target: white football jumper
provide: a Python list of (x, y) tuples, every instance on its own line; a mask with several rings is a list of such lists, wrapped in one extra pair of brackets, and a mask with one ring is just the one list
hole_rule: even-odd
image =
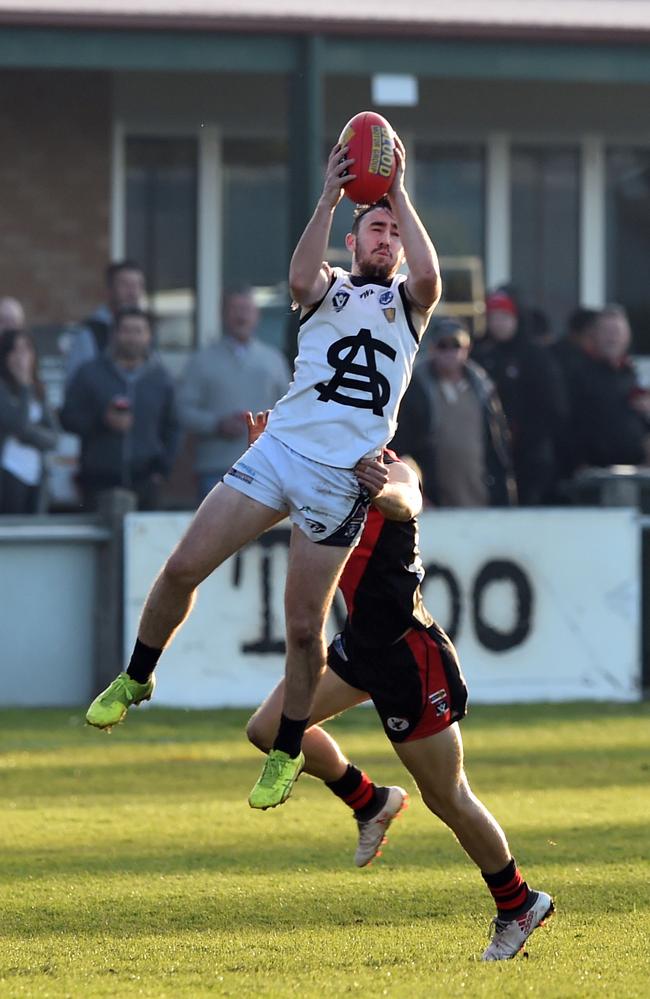
[(384, 283), (351, 275), (340, 268), (334, 268), (330, 286), (323, 299), (306, 312), (301, 320), (293, 379), (286, 394), (276, 405), (269, 418), (267, 432), (304, 457), (334, 467), (352, 469), (363, 456), (377, 456), (393, 437), (397, 427), (397, 410), (410, 380), (414, 361), (421, 337), (412, 321), (404, 287), (406, 276), (401, 273)]

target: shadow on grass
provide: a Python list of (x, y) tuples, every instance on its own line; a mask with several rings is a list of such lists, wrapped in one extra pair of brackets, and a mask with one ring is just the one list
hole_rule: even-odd
[[(606, 723), (647, 719), (650, 715), (650, 702), (620, 704), (604, 702), (581, 701), (565, 703), (544, 703), (501, 705), (472, 705), (464, 726), (471, 732), (493, 731), (500, 726), (528, 729), (534, 725), (555, 726), (566, 723), (595, 722)], [(125, 723), (114, 730), (113, 738), (121, 742), (156, 741), (168, 738), (193, 741), (214, 741), (244, 732), (245, 725), (255, 706), (243, 709), (235, 708), (204, 710), (154, 707), (131, 713)], [(59, 739), (66, 745), (83, 737), (85, 706), (74, 706), (63, 708), (0, 708), (0, 749), (7, 749), (6, 742), (24, 745), (29, 741), (50, 743)], [(329, 723), (338, 731), (381, 733), (381, 727), (372, 707), (353, 710)]]
[[(244, 798), (259, 772), (261, 757), (247, 748), (244, 757), (228, 757), (228, 744), (224, 744), (222, 756), (214, 752), (210, 759), (193, 756), (191, 745), (173, 740), (174, 749), (163, 759), (148, 760), (148, 742), (139, 742), (137, 755), (126, 761), (118, 745), (107, 746), (100, 763), (80, 753), (78, 765), (60, 765), (43, 761), (31, 766), (28, 758), (2, 769), (0, 757), (0, 795), (16, 801), (38, 797), (38, 805), (71, 795), (98, 799), (124, 794), (125, 778), (136, 767), (145, 777), (138, 785), (138, 797), (151, 800), (171, 794), (188, 798), (210, 795), (226, 800)], [(468, 754), (466, 762), (469, 778), (484, 793), (518, 790), (604, 789), (608, 787), (647, 787), (650, 779), (650, 762), (644, 747), (632, 748), (618, 746), (595, 752), (591, 747), (518, 752), (514, 758), (495, 752), (476, 751)], [(380, 751), (367, 749), (351, 755), (379, 784), (399, 780), (403, 769), (387, 744)], [(216, 752), (220, 747), (212, 742)], [(200, 750), (194, 743), (194, 753)]]
[[(214, 845), (179, 847), (178, 840), (153, 846), (147, 839), (140, 848), (128, 842), (128, 828), (121, 840), (76, 847), (73, 853), (68, 846), (59, 848), (25, 848), (4, 846), (0, 863), (0, 882), (9, 885), (54, 877), (75, 878), (149, 876), (184, 876), (201, 872), (232, 877), (247, 877), (252, 875), (294, 877), (299, 870), (307, 874), (349, 872), (357, 836), (352, 828), (330, 827), (318, 836), (306, 836), (303, 828), (276, 825), (265, 830), (260, 826), (258, 840), (249, 827), (228, 837), (215, 838)], [(647, 827), (645, 823), (627, 825), (613, 822), (610, 826), (595, 829), (588, 824), (556, 830), (548, 825), (531, 830), (518, 831), (512, 840), (518, 859), (538, 865), (564, 865), (568, 869), (593, 868), (596, 878), (610, 865), (644, 862), (647, 855)], [(405, 824), (392, 830), (387, 859), (378, 865), (378, 872), (417, 872), (430, 884), (439, 884), (441, 867), (462, 869), (468, 862), (446, 828), (432, 816), (430, 831), (409, 831)], [(359, 877), (375, 877), (373, 872), (362, 872)]]
[[(431, 882), (408, 886), (389, 878), (357, 885), (348, 880), (341, 886), (320, 885), (317, 890), (300, 879), (300, 873), (288, 881), (269, 878), (269, 883), (262, 888), (207, 877), (201, 892), (194, 886), (177, 885), (174, 892), (162, 882), (147, 893), (134, 890), (127, 898), (121, 893), (111, 895), (109, 882), (99, 894), (80, 890), (54, 903), (45, 897), (36, 904), (27, 900), (15, 902), (3, 928), (3, 934), (26, 939), (54, 934), (81, 937), (109, 934), (118, 938), (196, 932), (229, 934), (263, 928), (271, 932), (321, 930), (331, 927), (387, 926), (396, 927), (426, 921), (455, 922), (461, 912), (473, 920), (491, 919), (492, 905), (478, 874), (473, 882), (448, 884), (443, 870), (434, 871)], [(650, 901), (635, 879), (617, 881), (615, 895), (601, 884), (544, 883), (554, 894), (559, 886), (558, 909), (579, 922), (594, 917), (601, 919), (631, 912), (634, 903), (635, 911), (647, 911)]]

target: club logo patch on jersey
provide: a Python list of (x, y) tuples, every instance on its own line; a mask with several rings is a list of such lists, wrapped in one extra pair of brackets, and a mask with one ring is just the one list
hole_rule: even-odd
[(360, 294), (360, 299), (364, 299), (368, 298), (374, 294), (374, 289), (370, 288), (365, 290)]
[(396, 316), (396, 310), (393, 306), (392, 308), (386, 308), (382, 310), (384, 315), (389, 323), (394, 323)]
[(348, 292), (339, 290), (332, 298), (332, 303), (335, 310), (338, 314), (342, 310), (350, 299), (350, 295)]
[(382, 293), (379, 297), (379, 302), (381, 306), (388, 306), (392, 302), (394, 298), (394, 294), (392, 290), (387, 290)]
[(396, 717), (389, 717), (386, 722), (387, 726), (393, 731), (398, 732), (402, 732), (409, 728), (410, 723), (407, 719)]
[[(396, 351), (386, 343), (373, 337), (369, 329), (362, 328), (357, 335), (344, 337), (330, 345), (327, 354), (327, 362), (336, 370), (330, 381), (316, 384), (319, 401), (335, 401), (342, 405), (365, 409), (371, 409), (374, 415), (382, 417), (384, 408), (390, 400), (391, 388), (388, 378), (377, 370), (376, 353), (382, 354), (393, 362), (396, 357)], [(344, 394), (341, 389), (353, 390), (364, 395), (354, 396)], [(360, 353), (365, 357), (365, 365), (355, 362)]]

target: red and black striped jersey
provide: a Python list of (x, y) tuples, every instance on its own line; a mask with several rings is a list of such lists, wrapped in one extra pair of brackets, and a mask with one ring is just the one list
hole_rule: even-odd
[[(372, 505), (359, 543), (348, 560), (339, 583), (346, 604), (347, 616), (345, 631), (355, 643), (369, 646), (382, 646), (394, 643), (410, 628), (427, 629), (434, 621), (424, 605), (420, 585), (424, 576), (424, 569), (418, 548), (418, 525), (416, 517), (406, 522), (387, 519)], [(385, 450), (383, 459), (387, 464), (399, 459)]]

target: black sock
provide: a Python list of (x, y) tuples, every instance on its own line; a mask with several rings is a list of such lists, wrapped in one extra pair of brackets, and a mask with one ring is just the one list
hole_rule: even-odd
[(308, 723), (309, 719), (299, 720), (290, 719), (283, 713), (281, 717), (278, 732), (275, 740), (273, 744), (273, 749), (279, 750), (288, 754), (291, 758), (295, 759), (300, 752), (302, 739)]
[(128, 675), (139, 683), (146, 683), (153, 672), (162, 653), (162, 650), (149, 647), (143, 643), (137, 638), (135, 644), (127, 671)]
[(384, 787), (378, 787), (369, 779), (367, 775), (352, 764), (348, 764), (347, 768), (342, 777), (335, 781), (325, 782), (327, 787), (354, 810), (355, 818), (361, 821), (366, 821), (376, 815), (384, 805), (388, 795), (388, 790)]

